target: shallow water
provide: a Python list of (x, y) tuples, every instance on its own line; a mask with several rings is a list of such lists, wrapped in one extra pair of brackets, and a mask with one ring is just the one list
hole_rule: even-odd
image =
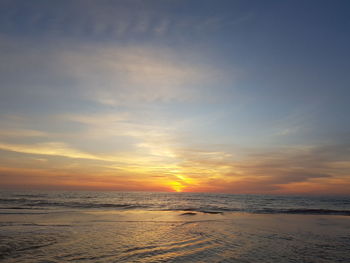
[[(36, 193), (35, 197), (13, 195), (1, 198), (26, 199), (18, 202), (15, 209), (5, 204), (0, 212), (0, 262), (158, 262), (318, 262), (347, 262), (350, 257), (350, 217), (343, 215), (276, 213), (245, 213), (220, 210), (221, 204), (215, 204), (213, 200), (224, 197), (215, 197), (205, 202), (206, 195), (196, 195), (193, 203), (189, 200), (194, 195), (162, 194), (160, 201), (153, 200), (153, 205), (135, 208), (96, 206), (98, 202), (105, 204), (120, 204), (110, 197), (111, 193), (98, 193), (92, 198), (79, 199), (78, 195), (85, 195), (89, 193), (72, 193), (69, 199), (66, 192), (57, 193), (46, 196)], [(126, 205), (138, 205), (152, 204), (151, 196), (160, 194), (146, 194), (144, 200), (140, 202), (141, 194), (127, 193), (135, 199), (117, 197)], [(333, 208), (344, 210), (348, 207), (329, 207), (330, 200), (324, 207), (310, 207), (318, 210)], [(28, 206), (40, 198), (51, 205)], [(94, 204), (90, 207), (72, 207), (76, 203)], [(233, 205), (226, 202), (226, 207), (237, 207), (237, 202)], [(70, 205), (62, 205), (63, 199)], [(19, 210), (20, 202), (26, 202)], [(291, 202), (285, 206), (291, 207)]]

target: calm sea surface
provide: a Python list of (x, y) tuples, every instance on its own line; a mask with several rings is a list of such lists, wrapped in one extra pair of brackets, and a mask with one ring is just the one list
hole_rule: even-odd
[(323, 197), (213, 194), (123, 192), (55, 192), (23, 191), (19, 192), (1, 191), (0, 196), (0, 262), (178, 262), (350, 262), (350, 197)]
[(0, 209), (9, 209), (16, 214), (16, 210), (27, 209), (39, 210), (44, 209), (52, 210), (59, 209), (108, 209), (115, 210), (140, 209), (161, 211), (168, 210), (208, 212), (236, 212), (263, 213), (312, 214), (350, 215), (350, 197), (330, 197), (282, 196), (260, 195), (240, 195), (218, 194), (182, 193), (162, 193), (128, 192), (65, 192), (61, 191), (55, 192), (12, 192), (4, 191), (0, 193)]

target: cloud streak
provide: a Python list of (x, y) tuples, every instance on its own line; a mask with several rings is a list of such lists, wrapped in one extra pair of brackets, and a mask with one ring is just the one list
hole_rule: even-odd
[[(73, 2), (64, 0), (57, 4), (47, 3), (46, 1), (28, 2), (24, 4), (20, 1), (2, 1), (1, 5), (1, 9), (6, 11), (1, 13), (1, 21), (3, 30), (14, 35), (19, 34), (23, 34), (23, 30), (42, 36), (59, 37), (65, 36), (85, 38), (86, 37), (95, 37), (111, 39), (120, 39), (131, 38), (137, 36), (147, 38), (151, 37), (156, 38), (173, 37), (175, 36), (180, 39), (189, 34), (205, 34), (219, 31), (224, 27), (228, 27), (249, 21), (253, 17), (251, 11), (242, 14), (238, 14), (234, 17), (213, 15), (207, 16), (195, 16), (185, 12), (181, 14), (172, 12), (181, 6), (181, 1), (117, 1), (113, 2), (109, 1), (100, 1), (78, 0)], [(18, 21), (16, 14), (22, 13), (21, 21)]]

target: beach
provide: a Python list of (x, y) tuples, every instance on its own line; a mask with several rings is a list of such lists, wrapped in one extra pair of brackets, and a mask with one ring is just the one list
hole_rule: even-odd
[(312, 0), (306, 1), (280, 0), (22, 0), (0, 0), (0, 263), (294, 263), (350, 263), (350, 0)]
[(313, 215), (257, 214), (228, 212), (222, 213), (211, 213), (180, 211), (158, 211), (136, 210), (117, 211), (105, 210), (75, 211), (57, 210), (53, 212), (45, 210), (39, 211), (24, 210), (14, 212), (14, 210), (2, 210), (0, 217), (0, 242), (1, 262), (123, 262), (316, 262), (346, 262), (350, 256), (349, 248), (350, 242), (350, 221), (348, 216), (326, 215)]

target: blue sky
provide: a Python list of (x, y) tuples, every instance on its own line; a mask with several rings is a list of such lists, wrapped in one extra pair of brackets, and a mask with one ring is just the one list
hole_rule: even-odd
[(350, 152), (349, 85), (350, 7), (348, 1), (139, 1), (4, 1), (0, 2), (0, 74), (1, 78), (0, 117), (0, 147), (2, 154), (0, 160), (2, 187), (80, 189), (90, 189), (229, 192), (236, 193), (349, 193)]

